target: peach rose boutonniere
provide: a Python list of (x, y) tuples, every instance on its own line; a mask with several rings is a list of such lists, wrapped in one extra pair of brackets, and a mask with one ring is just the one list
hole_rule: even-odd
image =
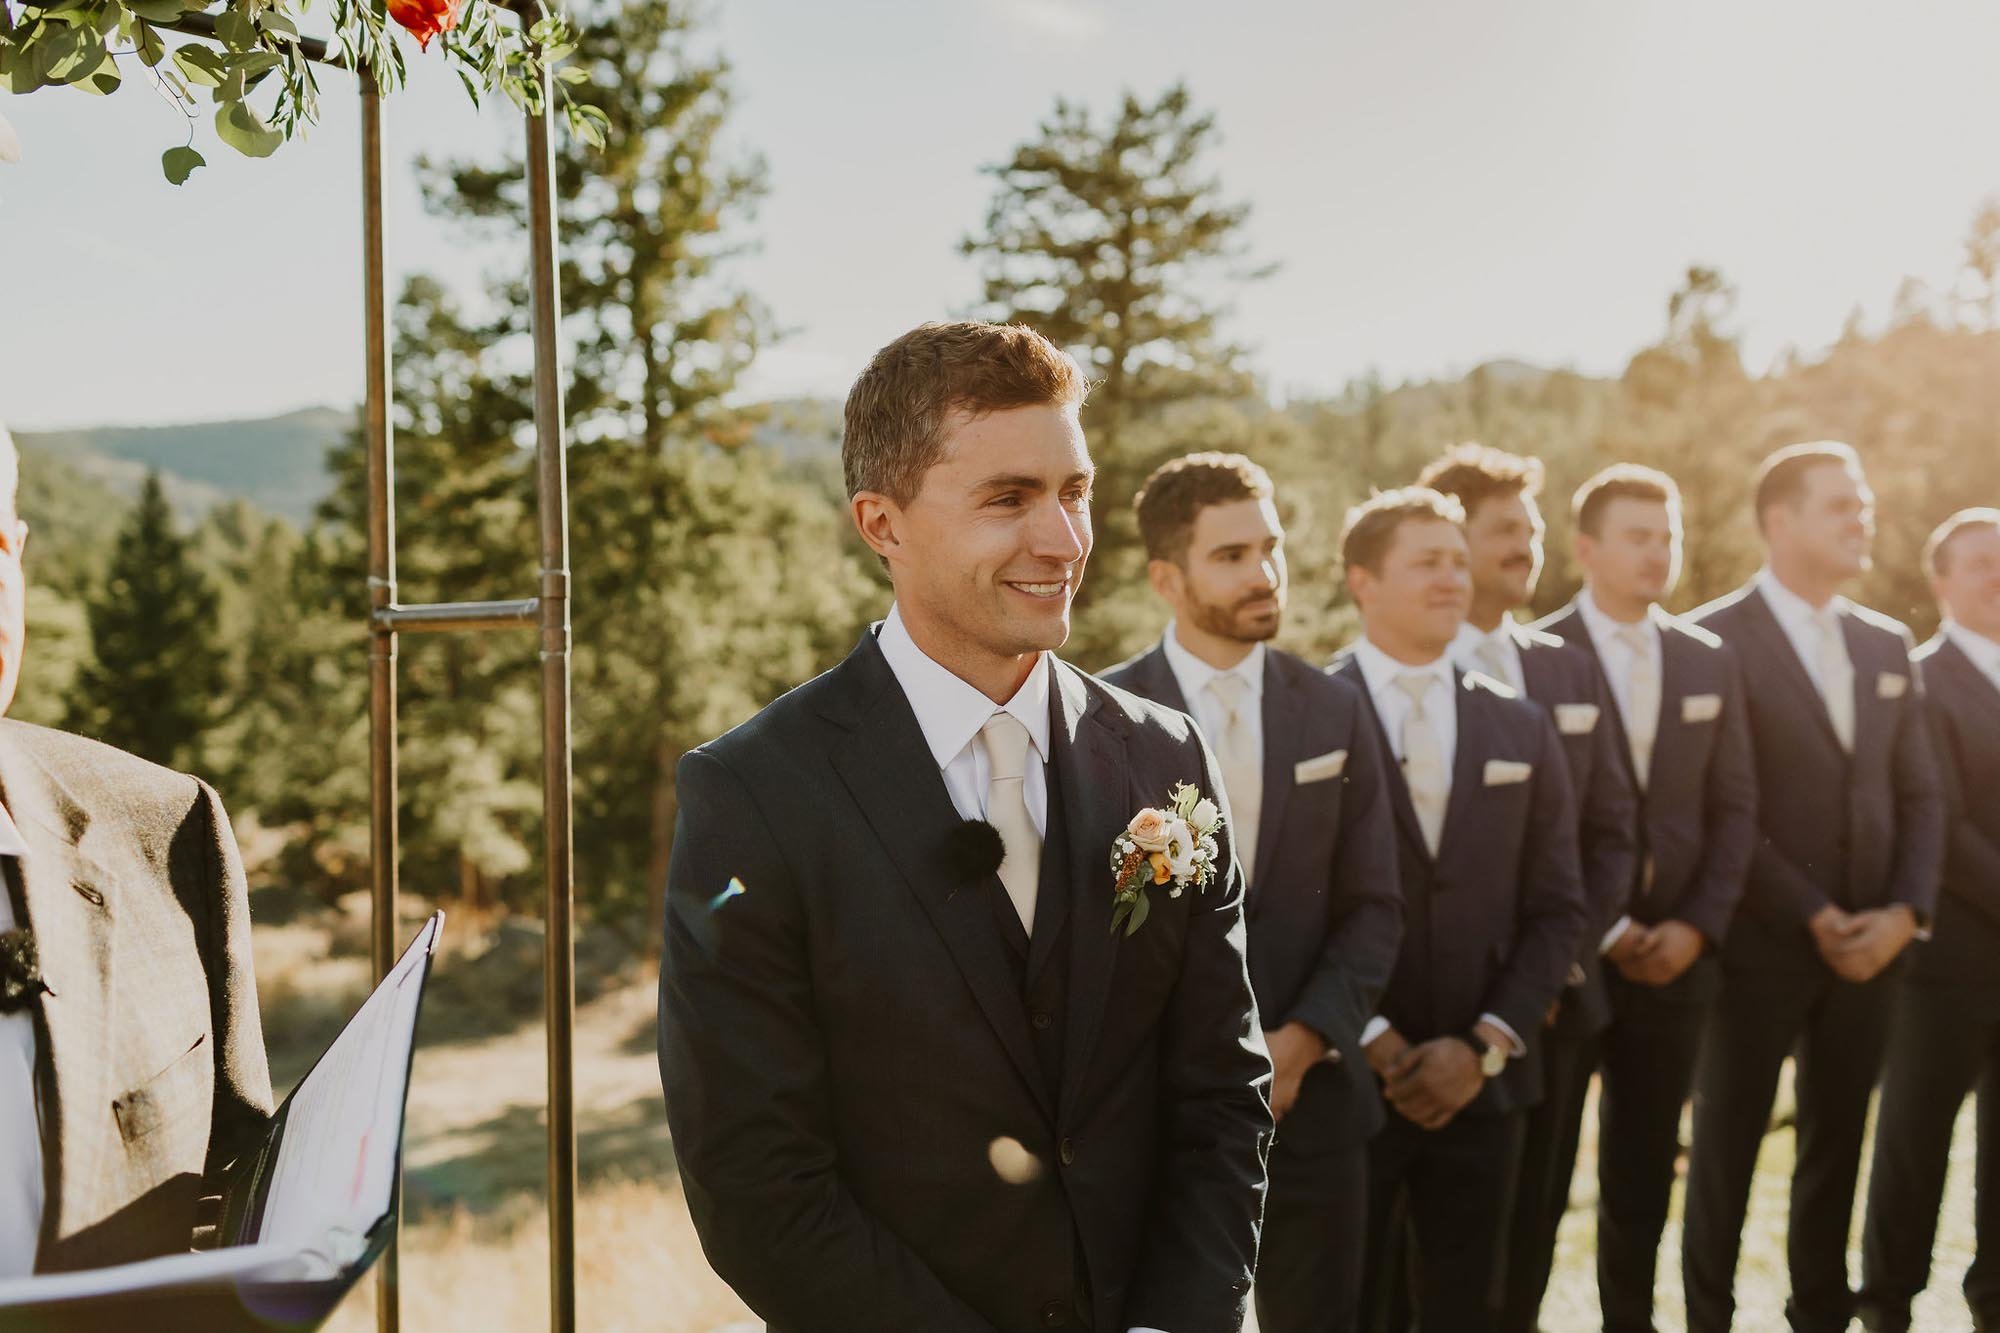
[(1193, 784), (1179, 783), (1172, 789), (1167, 808), (1146, 807), (1138, 812), (1115, 841), (1110, 860), (1114, 881), (1113, 932), (1123, 926), (1128, 936), (1137, 932), (1151, 912), (1147, 888), (1171, 885), (1168, 897), (1178, 898), (1190, 884), (1202, 891), (1213, 877), (1220, 856), (1215, 834), (1224, 822), (1215, 801), (1205, 798)]

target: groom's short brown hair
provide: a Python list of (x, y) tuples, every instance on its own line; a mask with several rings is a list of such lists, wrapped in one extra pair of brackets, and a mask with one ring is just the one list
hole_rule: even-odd
[(918, 493), (924, 475), (943, 452), (947, 422), (955, 412), (974, 417), (1020, 407), (1081, 403), (1089, 387), (1074, 361), (1044, 336), (1024, 326), (967, 321), (923, 324), (880, 349), (853, 385), (846, 400), (842, 460), (847, 495), (869, 490), (906, 505)]

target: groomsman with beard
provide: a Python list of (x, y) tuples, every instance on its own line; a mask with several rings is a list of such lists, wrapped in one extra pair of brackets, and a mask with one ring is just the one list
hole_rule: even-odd
[(1364, 1272), (1364, 1317), (1379, 1321), (1402, 1279), (1400, 1268), (1385, 1261), (1397, 1208), (1405, 1203), (1412, 1227), (1419, 1328), (1446, 1333), (1470, 1333), (1493, 1326), (1488, 1296), (1498, 1261), (1522, 1112), (1540, 1098), (1539, 1080), (1523, 1038), (1534, 1033), (1562, 988), (1587, 920), (1569, 781), (1560, 736), (1542, 709), (1481, 676), (1458, 673), (1448, 656), (1470, 598), (1462, 510), (1456, 501), (1428, 489), (1412, 488), (1379, 495), (1350, 511), (1341, 544), (1348, 585), (1362, 615), (1363, 637), (1333, 667), (1335, 675), (1364, 693), (1393, 764), (1389, 781), (1406, 917), (1402, 947), (1377, 1015), (1364, 1029), (1362, 1046), (1392, 1112), (1369, 1148), (1368, 1252)]
[(1722, 981), (1703, 1039), (1697, 1077), (1683, 1256), (1691, 1333), (1728, 1329), (1734, 1313), (1733, 1285), (1750, 1186), (1783, 1062), (1794, 1054), (1798, 1144), (1788, 1220), (1789, 1321), (1798, 1333), (1846, 1329), (1856, 1306), (1847, 1278), (1846, 1249), (1869, 1097), (1881, 1064), (1896, 976), (1891, 966), (1934, 909), (1944, 838), (1944, 807), (1904, 625), (1840, 598), (1838, 589), (1868, 568), (1874, 502), (1853, 449), (1830, 442), (1790, 446), (1769, 456), (1758, 472), (1753, 506), (1770, 559), (1749, 584), (1698, 612), (1693, 619), (1737, 650), (1747, 695), (1761, 835), (1723, 954)]
[(1271, 1105), (1278, 1122), (1254, 1295), (1261, 1333), (1346, 1333), (1356, 1327), (1367, 1204), (1366, 1144), (1384, 1120), (1380, 1097), (1360, 1048), (1360, 1032), (1378, 1004), (1396, 959), (1402, 919), (1393, 827), (1379, 741), (1365, 701), (1352, 685), (1268, 644), (1281, 626), (1288, 582), (1283, 532), (1267, 473), (1242, 454), (1192, 454), (1165, 464), (1148, 479), (1135, 505), (1152, 587), (1174, 616), (1155, 647), (1104, 674), (1105, 681), (1192, 715), (1216, 753), (1246, 884), (1249, 970), (1276, 1072)]
[[(1206, 883), (1183, 821), (1159, 816), (1182, 783), (1213, 807), (1215, 765), (1188, 718), (1095, 680), (1055, 658), (1091, 546), (1091, 461), (1078, 415), (1086, 383), (1070, 358), (1028, 328), (969, 323), (922, 325), (879, 351), (848, 395), (842, 457), (853, 523), (888, 569), (896, 602), (842, 663), (681, 760), (660, 993), (660, 1060), (676, 1163), (702, 1248), (719, 1274), (779, 1333), (1024, 1333), (1047, 1329), (1236, 1333), (1246, 1314), (1264, 1195), (1271, 1073), (1244, 964), (1241, 878), (1226, 825)], [(1123, 888), (1111, 860), (1144, 811), (1160, 879)], [(1148, 908), (1120, 922), (1131, 892)]]
[(1640, 869), (1622, 897), (1622, 914), (1606, 936), (1610, 1022), (1599, 1038), (1597, 1270), (1605, 1333), (1651, 1333), (1657, 1259), (1679, 1153), (1681, 1112), (1692, 1082), (1703, 1016), (1718, 983), (1716, 953), (1726, 936), (1756, 841), (1756, 790), (1745, 703), (1735, 653), (1715, 636), (1659, 608), (1678, 577), (1682, 535), (1679, 492), (1671, 478), (1651, 469), (1621, 463), (1587, 480), (1573, 498), (1575, 549), (1585, 586), (1571, 604), (1539, 625), (1593, 657), (1609, 681), (1615, 706), (1604, 725), (1614, 739), (1618, 766), (1639, 792)]
[(1630, 949), (1631, 941), (1610, 933), (1636, 876), (1635, 799), (1628, 774), (1617, 753), (1608, 692), (1596, 663), (1587, 652), (1513, 620), (1514, 612), (1530, 603), (1543, 563), (1543, 523), (1535, 501), (1544, 476), (1541, 462), (1471, 442), (1454, 448), (1425, 468), (1417, 483), (1456, 498), (1464, 508), (1472, 587), (1470, 612), (1452, 648), (1459, 667), (1485, 673), (1545, 709), (1556, 723), (1573, 788), (1583, 881), (1590, 917), (1560, 999), (1528, 1046), (1542, 1073), (1543, 1099), (1525, 1114), (1500, 1304), (1502, 1333), (1532, 1333), (1550, 1273), (1559, 1225), (1566, 1209), (1597, 1036), (1610, 1017), (1599, 958), (1600, 948)]
[(1938, 634), (1915, 653), (1947, 799), (1946, 858), (1933, 938), (1912, 948), (1913, 961), (1893, 1018), (1878, 1117), (1865, 1228), (1862, 1307), (1864, 1326), (1882, 1333), (1903, 1333), (1911, 1327), (1911, 1303), (1927, 1284), (1954, 1123), (1964, 1097), (1978, 1081), (1977, 1250), (1962, 1287), (1976, 1329), (2000, 1331), (2000, 1107), (1991, 1100), (2000, 1094), (2000, 799), (2000, 581), (2000, 508), (1962, 510), (1935, 529), (1923, 558), (1946, 618)]

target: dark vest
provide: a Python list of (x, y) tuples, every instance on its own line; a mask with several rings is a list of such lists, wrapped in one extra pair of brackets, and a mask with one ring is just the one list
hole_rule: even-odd
[(1062, 1048), (1065, 1029), (1070, 937), (1067, 837), (1062, 816), (1062, 798), (1054, 765), (1047, 765), (1048, 817), (1042, 852), (1033, 939), (1024, 931), (1011, 900), (996, 877), (988, 883), (995, 924), (1007, 945), (1007, 961), (1022, 996), (1036, 1055), (1048, 1088), (1053, 1091), (1062, 1087)]

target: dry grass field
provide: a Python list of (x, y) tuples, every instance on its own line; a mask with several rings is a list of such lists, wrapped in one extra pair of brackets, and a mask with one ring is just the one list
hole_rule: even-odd
[[(543, 1182), (544, 1049), (539, 1018), (539, 940), (519, 924), (481, 933), (453, 920), (426, 1004), (409, 1106), (401, 1275), (405, 1329), (503, 1332), (546, 1328), (548, 1283)], [(576, 1066), (581, 1188), (578, 1213), (579, 1325), (593, 1333), (751, 1333), (762, 1326), (710, 1271), (703, 1260), (675, 1179), (653, 1049), (654, 976), (617, 944), (586, 931), (580, 938)], [(365, 904), (351, 899), (344, 913), (263, 911), (255, 942), (276, 1082), (289, 1088), (366, 990)], [(1783, 1221), (1793, 1137), (1788, 1127), (1771, 1133), (1760, 1165), (1739, 1285), (1741, 1329), (1783, 1329)], [(1919, 1329), (1958, 1333), (1969, 1325), (1956, 1284), (1971, 1255), (1972, 1116), (1969, 1105), (1954, 1138), (1953, 1169), (1932, 1287), (1917, 1310)], [(1594, 1185), (1586, 1153), (1563, 1229), (1558, 1269), (1542, 1318), (1545, 1333), (1581, 1333), (1598, 1327), (1592, 1258)], [(1663, 1254), (1660, 1294), (1661, 1328), (1680, 1327), (1678, 1200)], [(336, 1333), (363, 1333), (374, 1328), (373, 1279), (358, 1286), (327, 1326)]]

